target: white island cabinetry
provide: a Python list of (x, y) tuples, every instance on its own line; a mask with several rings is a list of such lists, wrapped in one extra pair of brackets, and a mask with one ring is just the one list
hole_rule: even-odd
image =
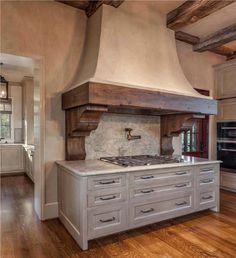
[[(183, 165), (169, 164), (165, 167), (164, 165), (144, 167), (123, 168), (106, 163), (103, 173), (101, 161), (96, 161), (94, 167), (98, 168), (97, 174), (92, 167), (89, 161), (79, 161), (78, 166), (76, 162), (58, 162), (58, 166), (59, 174), (58, 178), (59, 200), (59, 218), (83, 250), (88, 249), (88, 240), (153, 223), (210, 208), (215, 211), (219, 210), (219, 162), (201, 162), (192, 164), (190, 163)], [(86, 164), (88, 168), (86, 171)]]

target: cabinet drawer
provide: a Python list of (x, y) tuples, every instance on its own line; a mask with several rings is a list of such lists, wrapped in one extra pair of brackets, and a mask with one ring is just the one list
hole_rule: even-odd
[(216, 185), (216, 178), (213, 176), (209, 177), (209, 176), (207, 177), (200, 177), (198, 178), (198, 182), (200, 186), (207, 185), (209, 186)]
[(90, 207), (102, 205), (117, 203), (122, 202), (127, 200), (127, 192), (126, 188), (110, 188), (108, 189), (103, 189), (95, 191), (92, 191), (88, 192), (88, 206)]
[(198, 169), (198, 175), (202, 176), (203, 175), (212, 175), (216, 173), (217, 171), (217, 169), (215, 165), (206, 165), (204, 166), (200, 166)]
[(199, 197), (198, 202), (200, 211), (202, 209), (204, 209), (211, 208), (216, 206), (216, 199), (217, 192), (218, 190), (214, 187), (210, 187), (206, 186), (200, 188)]
[(147, 186), (140, 188), (131, 188), (130, 191), (130, 199), (138, 200), (144, 198), (149, 198), (162, 195), (163, 194), (169, 193), (180, 190), (185, 189), (189, 189), (193, 187), (193, 180), (190, 178), (185, 177), (181, 178), (177, 178), (174, 180), (160, 180), (153, 186)]
[(130, 175), (130, 185), (136, 187), (140, 187), (152, 185), (165, 184), (171, 184), (175, 183), (178, 178), (181, 178), (185, 180), (191, 178), (192, 178), (193, 174), (191, 169), (187, 168), (178, 168), (180, 169), (168, 170), (163, 170), (157, 171), (159, 170), (138, 172), (131, 174)]
[(131, 205), (130, 216), (130, 223), (133, 225), (144, 225), (170, 218), (187, 214), (193, 211), (193, 192), (181, 192), (183, 193), (178, 193), (170, 195), (169, 196), (157, 201), (150, 201), (147, 203), (144, 202), (141, 204), (138, 203)]
[(115, 187), (121, 187), (126, 185), (126, 174), (114, 174), (110, 175), (102, 176), (97, 176), (89, 177), (88, 180), (88, 190), (93, 190), (106, 188)]
[(88, 235), (89, 239), (115, 233), (126, 229), (127, 227), (127, 204), (122, 204), (124, 205), (120, 205), (112, 206), (108, 208), (104, 208), (104, 207), (97, 209), (93, 208), (88, 211)]
[(229, 190), (236, 191), (236, 175), (235, 173), (221, 172), (221, 180), (220, 184), (222, 188), (231, 189)]

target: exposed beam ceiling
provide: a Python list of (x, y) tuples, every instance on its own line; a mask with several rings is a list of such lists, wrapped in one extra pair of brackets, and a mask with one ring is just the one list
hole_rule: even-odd
[(236, 40), (236, 23), (232, 25), (216, 32), (211, 35), (208, 36), (201, 39), (200, 38), (200, 42), (194, 45), (193, 49), (195, 50), (193, 51), (201, 52), (215, 48), (216, 48), (230, 42), (234, 40)]
[(96, 11), (102, 4), (106, 4), (112, 6), (116, 8), (120, 6), (123, 2), (125, 0), (88, 0), (80, 1), (75, 0), (73, 1), (66, 1), (56, 0), (56, 1), (79, 9), (84, 10), (87, 16), (89, 17), (96, 12)]
[(174, 30), (178, 30), (182, 27), (196, 22), (200, 19), (209, 15), (234, 2), (236, 1), (234, 0), (230, 0), (232, 1), (226, 0), (188, 0), (178, 7), (167, 14), (167, 27)]
[[(176, 39), (192, 45), (193, 45), (193, 49), (201, 42), (200, 38), (189, 34), (181, 31), (179, 31), (175, 33), (175, 37)], [(223, 46), (220, 46), (208, 49), (211, 52), (222, 55), (226, 56), (229, 60), (230, 59), (235, 55), (234, 51), (227, 47)]]

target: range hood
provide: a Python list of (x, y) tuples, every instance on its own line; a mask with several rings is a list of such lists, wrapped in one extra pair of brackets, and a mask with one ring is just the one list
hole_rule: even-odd
[[(84, 137), (97, 127), (102, 112), (108, 112), (170, 116), (162, 121), (174, 121), (172, 116), (181, 113), (176, 124), (180, 125), (192, 116), (188, 114), (217, 114), (217, 102), (210, 97), (204, 96), (195, 91), (183, 74), (176, 51), (175, 33), (166, 27), (166, 15), (159, 12), (158, 2), (146, 1), (139, 2), (133, 1), (125, 1), (118, 9), (104, 5), (92, 16), (88, 20), (83, 54), (75, 81), (70, 89), (63, 93), (62, 100), (62, 108), (66, 110), (67, 138), (67, 159), (84, 159), (86, 153), (80, 150), (84, 148), (84, 139), (82, 144), (81, 139), (77, 141), (75, 137)], [(163, 131), (165, 136), (171, 135), (168, 125)], [(176, 126), (175, 132), (179, 131)], [(78, 147), (80, 152), (78, 156)]]
[[(154, 2), (129, 2), (125, 2), (117, 9), (107, 5), (103, 5), (95, 14), (88, 19), (86, 39), (84, 46), (83, 55), (78, 71), (77, 78), (70, 89), (76, 88), (87, 83), (120, 86), (135, 89), (144, 89), (152, 92), (166, 93), (182, 96), (186, 96), (203, 99), (209, 99), (209, 97), (204, 96), (195, 91), (184, 75), (180, 65), (176, 50), (176, 45), (174, 33), (166, 27), (166, 16), (158, 11), (158, 5)], [(216, 109), (209, 112), (215, 114)], [(182, 99), (186, 102), (186, 97)]]

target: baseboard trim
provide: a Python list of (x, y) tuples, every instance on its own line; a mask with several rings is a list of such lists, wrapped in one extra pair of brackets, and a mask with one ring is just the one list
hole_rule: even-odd
[(44, 220), (56, 218), (58, 218), (58, 202), (53, 202), (51, 203), (46, 203), (44, 206), (44, 217), (43, 215)]
[(27, 174), (23, 171), (19, 171), (21, 172), (1, 172), (0, 177), (15, 176), (20, 176), (25, 175)]
[(223, 186), (220, 186), (220, 189), (232, 192), (236, 193), (236, 189), (234, 188), (227, 187)]

